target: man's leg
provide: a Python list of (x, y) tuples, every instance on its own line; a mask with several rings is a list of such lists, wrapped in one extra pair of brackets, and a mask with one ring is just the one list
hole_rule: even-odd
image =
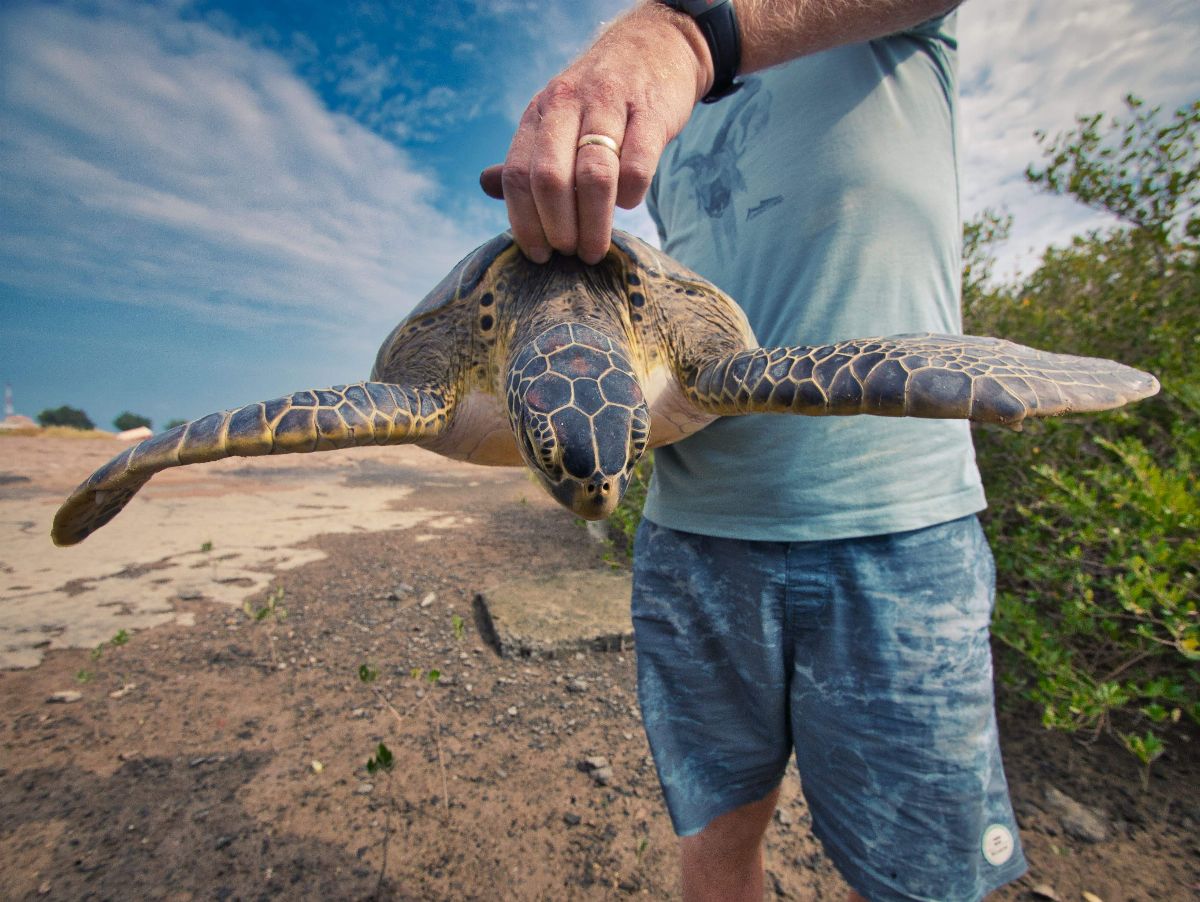
[(763, 892), (762, 840), (778, 799), (779, 791), (778, 787), (765, 798), (716, 817), (700, 833), (680, 839), (683, 898), (686, 902), (737, 902), (741, 900), (761, 901)]
[(791, 751), (786, 699), (786, 663), (782, 651), (786, 543), (743, 542), (672, 531), (643, 520), (635, 544), (633, 612), (639, 676), (639, 698), (645, 727), (675, 831), (680, 837), (686, 899), (761, 899), (762, 874), (761, 843)]
[(848, 882), (877, 902), (925, 899), (977, 900), (1026, 870), (1002, 770), (993, 709), (991, 660), (988, 637), (993, 579), (991, 556), (974, 517), (904, 533), (794, 546), (789, 562), (790, 611), (796, 639), (790, 710), (799, 767), (817, 838)]

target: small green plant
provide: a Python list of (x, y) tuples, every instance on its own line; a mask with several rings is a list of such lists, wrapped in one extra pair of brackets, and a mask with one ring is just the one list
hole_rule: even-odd
[(110, 644), (115, 647), (119, 647), (127, 644), (130, 638), (130, 634), (124, 629), (119, 629), (110, 641)]
[(373, 775), (381, 771), (390, 773), (394, 765), (394, 755), (384, 743), (380, 742), (375, 750), (374, 754), (369, 758), (366, 765), (368, 772)]
[(248, 598), (243, 605), (243, 610), (249, 618), (256, 622), (260, 622), (269, 618), (280, 621), (285, 620), (289, 612), (281, 605), (286, 593), (282, 586), (278, 586), (267, 598), (265, 604), (260, 608), (255, 608)]
[(1122, 734), (1121, 739), (1126, 748), (1135, 756), (1142, 765), (1141, 782), (1144, 791), (1148, 789), (1150, 768), (1152, 762), (1162, 755), (1165, 747), (1163, 742), (1151, 732), (1147, 732), (1143, 735)]
[(92, 671), (85, 669), (80, 669), (75, 675), (76, 681), (82, 684), (88, 683), (93, 679), (94, 675)]
[(99, 660), (104, 654), (105, 643), (100, 643), (91, 650), (90, 657), (93, 661)]
[(245, 600), (243, 607), (244, 614), (256, 623), (268, 622), (267, 641), (273, 671), (279, 668), (275, 648), (275, 638), (274, 629), (276, 624), (286, 619), (288, 614), (282, 603), (285, 597), (285, 589), (281, 586), (277, 586), (274, 591), (269, 594), (263, 606), (256, 608), (249, 599)]
[(463, 640), (465, 632), (465, 620), (456, 614), (451, 616), (451, 622), (453, 633), (455, 640), (460, 642)]
[(208, 553), (212, 551), (213, 547), (213, 543), (210, 541), (206, 541), (202, 543), (200, 550), (203, 553)]
[(370, 684), (375, 681), (379, 675), (378, 669), (367, 663), (362, 663), (358, 669), (358, 676), (361, 682)]
[(384, 837), (382, 847), (382, 862), (374, 898), (382, 898), (382, 889), (386, 873), (391, 831), (390, 826), (391, 813), (395, 803), (394, 798), (391, 793), (391, 777), (394, 766), (394, 755), (386, 745), (380, 742), (366, 763), (367, 772), (372, 776), (383, 774), (386, 778), (386, 784), (387, 803), (385, 807), (385, 814)]

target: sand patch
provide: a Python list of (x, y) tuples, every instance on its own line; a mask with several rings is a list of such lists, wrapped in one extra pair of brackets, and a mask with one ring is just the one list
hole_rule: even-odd
[(117, 520), (82, 543), (66, 549), (54, 547), (47, 538), (54, 505), (42, 504), (32, 515), (28, 501), (0, 501), (0, 531), (6, 538), (0, 553), (3, 595), (0, 599), (0, 668), (36, 667), (47, 649), (93, 647), (122, 629), (131, 632), (176, 620), (175, 601), (181, 598), (204, 598), (235, 606), (269, 586), (275, 571), (291, 569), (324, 558), (318, 549), (294, 547), (317, 535), (404, 529), (453, 529), (458, 521), (439, 510), (402, 509), (413, 490), (404, 486), (386, 490), (340, 486), (315, 491), (312, 486), (205, 495), (135, 498)]

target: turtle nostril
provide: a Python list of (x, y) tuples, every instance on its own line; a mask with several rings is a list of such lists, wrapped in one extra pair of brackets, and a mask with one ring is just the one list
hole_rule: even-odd
[(593, 496), (604, 497), (611, 493), (612, 488), (612, 484), (610, 480), (594, 477), (585, 483), (585, 491), (588, 496)]

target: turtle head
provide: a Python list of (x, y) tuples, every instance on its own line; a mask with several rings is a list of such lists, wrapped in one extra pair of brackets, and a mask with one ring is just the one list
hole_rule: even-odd
[(550, 327), (518, 350), (508, 366), (507, 404), (514, 435), (523, 458), (553, 497), (580, 517), (595, 521), (609, 516), (621, 501), (634, 467), (646, 449), (651, 416), (628, 356), (613, 340), (589, 326), (578, 323), (564, 323)]

